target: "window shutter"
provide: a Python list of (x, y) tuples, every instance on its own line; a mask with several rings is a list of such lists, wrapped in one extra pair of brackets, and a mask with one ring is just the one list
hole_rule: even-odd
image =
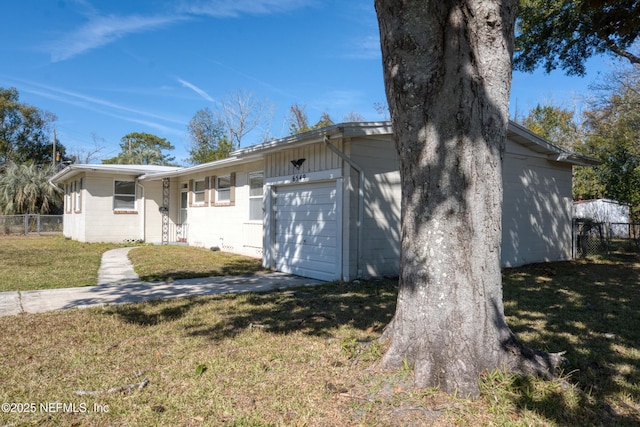
[(210, 187), (211, 191), (210, 204), (212, 206), (214, 205), (217, 199), (217, 192), (216, 194), (217, 186), (217, 178), (214, 174), (214, 176), (209, 177)]
[(190, 180), (189, 181), (189, 198), (188, 203), (189, 207), (193, 206), (193, 202), (194, 194), (193, 196), (194, 186), (194, 180), (192, 179)]
[(235, 202), (235, 192), (236, 178), (236, 174), (235, 172), (230, 174), (230, 191), (229, 201), (232, 206)]

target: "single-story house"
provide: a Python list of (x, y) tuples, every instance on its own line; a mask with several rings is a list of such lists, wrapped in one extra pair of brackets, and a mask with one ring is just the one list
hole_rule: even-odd
[[(143, 166), (72, 164), (50, 179), (65, 190), (64, 235), (72, 239), (89, 242), (108, 241), (142, 241), (160, 244), (183, 242), (190, 245), (213, 248), (261, 258), (266, 267), (303, 276), (329, 280), (390, 275), (397, 275), (400, 255), (400, 180), (396, 150), (390, 122), (361, 122), (340, 124), (237, 150), (229, 158), (187, 168), (163, 168)], [(534, 262), (570, 259), (572, 251), (572, 166), (593, 164), (592, 160), (572, 153), (550, 143), (515, 123), (510, 123), (503, 165), (504, 184), (502, 266), (515, 266)]]

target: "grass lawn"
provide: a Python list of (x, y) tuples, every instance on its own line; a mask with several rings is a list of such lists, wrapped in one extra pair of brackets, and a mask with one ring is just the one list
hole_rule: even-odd
[[(16, 291), (73, 287), (96, 285), (102, 254), (109, 249), (126, 246), (107, 243), (83, 243), (65, 239), (61, 236), (0, 236), (0, 258), (3, 267), (0, 271), (0, 291)], [(225, 275), (253, 274), (262, 271), (261, 260), (220, 252), (212, 252), (206, 249), (182, 246), (160, 246), (144, 245), (130, 250), (129, 256), (141, 280), (148, 281), (175, 280), (176, 279)]]
[(243, 426), (362, 426), (395, 425), (474, 426), (480, 425), (533, 426), (640, 425), (640, 263), (637, 256), (621, 254), (610, 259), (533, 265), (504, 271), (505, 310), (512, 328), (524, 342), (541, 349), (565, 352), (569, 363), (562, 378), (552, 381), (517, 377), (493, 371), (481, 379), (482, 395), (474, 401), (445, 395), (434, 389), (413, 390), (408, 386), (412, 373), (410, 367), (387, 373), (375, 368), (382, 351), (375, 341), (395, 311), (396, 285), (393, 281), (364, 282), (357, 285), (340, 283), (262, 294), (227, 295), (0, 318), (0, 401), (17, 403), (11, 408), (22, 413), (0, 412), (0, 425), (148, 425), (171, 426), (210, 425)]
[(115, 244), (91, 244), (68, 240), (61, 236), (0, 236), (0, 258), (2, 265), (0, 272), (0, 292), (9, 291), (47, 289), (84, 286), (95, 285), (102, 255), (105, 251), (120, 246)]

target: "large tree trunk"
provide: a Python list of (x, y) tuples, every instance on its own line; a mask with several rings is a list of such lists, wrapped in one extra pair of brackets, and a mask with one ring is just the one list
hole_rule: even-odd
[(383, 337), (390, 342), (382, 363), (388, 367), (398, 367), (407, 362), (413, 365), (416, 387), (438, 386), (445, 391), (478, 394), (478, 377), (483, 371), (504, 367), (532, 372), (545, 372), (558, 361), (521, 347), (507, 326), (503, 310), (500, 259), (502, 201), (502, 156), (508, 123), (508, 105), (511, 81), (511, 63), (517, 0), (432, 0), (375, 0), (379, 20), (385, 84), (400, 162), (402, 193), (402, 235), (399, 292), (397, 310)]

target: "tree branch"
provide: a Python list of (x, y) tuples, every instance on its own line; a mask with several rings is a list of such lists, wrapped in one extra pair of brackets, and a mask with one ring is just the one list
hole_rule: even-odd
[(640, 57), (637, 56), (619, 47), (611, 38), (607, 38), (607, 45), (612, 52), (629, 60), (633, 64), (640, 64)]

